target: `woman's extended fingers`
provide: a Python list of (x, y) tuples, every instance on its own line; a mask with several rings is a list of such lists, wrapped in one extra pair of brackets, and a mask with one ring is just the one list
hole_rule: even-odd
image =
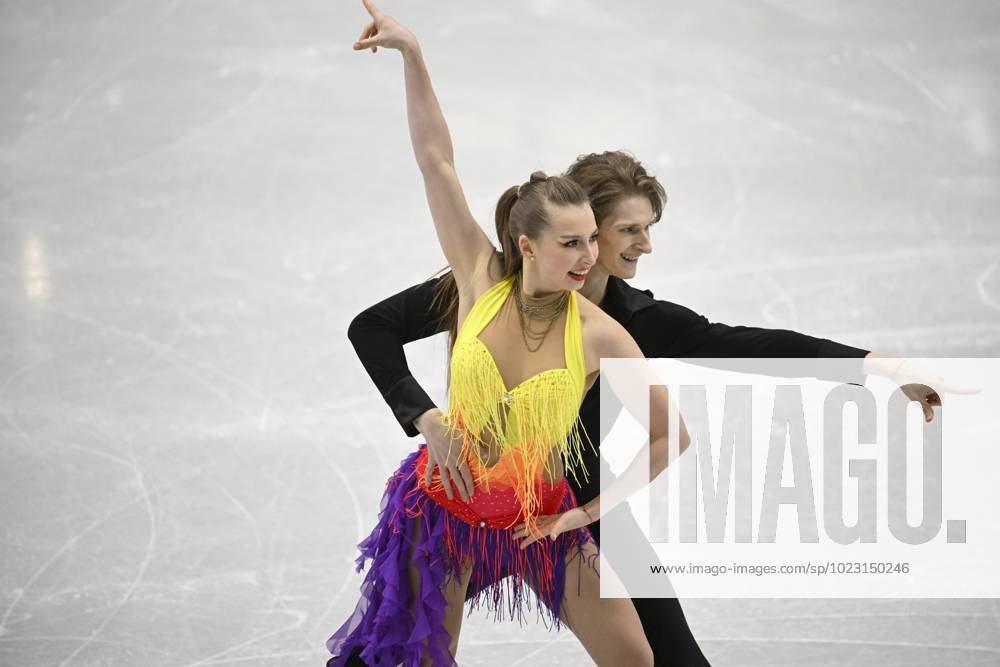
[(377, 52), (377, 48), (381, 43), (381, 38), (378, 33), (378, 29), (376, 26), (368, 37), (360, 39), (354, 43), (353, 48), (355, 51), (371, 48), (372, 52)]
[(540, 531), (533, 531), (529, 534), (519, 542), (519, 548), (522, 550), (526, 549), (527, 547), (541, 539), (544, 539), (545, 535)]
[(538, 516), (534, 525), (530, 525), (526, 523), (519, 524), (511, 529), (513, 539), (519, 539), (525, 537), (531, 534), (533, 528), (542, 529), (544, 525), (548, 523), (551, 519), (550, 515)]
[(365, 6), (373, 20), (353, 46), (353, 50), (371, 49), (374, 53), (378, 48), (393, 49), (403, 52), (411, 48), (417, 48), (416, 38), (411, 32), (392, 17), (381, 13), (372, 3), (366, 0)]
[(372, 35), (375, 28), (375, 23), (373, 22), (365, 26), (358, 38), (358, 43), (362, 40), (366, 39)]
[(520, 542), (520, 549), (523, 550), (532, 544), (547, 537), (554, 539), (558, 532), (555, 531), (555, 527), (557, 523), (550, 523), (550, 525), (546, 525), (545, 527), (539, 526), (537, 530), (531, 532), (529, 536)]
[(525, 523), (514, 527), (512, 536), (516, 543), (520, 540), (519, 545), (520, 549), (524, 549), (531, 544), (546, 537), (550, 536), (550, 526), (553, 526), (559, 515), (544, 515), (538, 517), (536, 522), (533, 526)]
[[(362, 42), (366, 42), (371, 37), (377, 34), (378, 30), (376, 22), (371, 22), (364, 28), (354, 46), (354, 50), (359, 50), (363, 48), (367, 48), (367, 46), (362, 46)], [(372, 51), (373, 53), (377, 51), (377, 46), (371, 46)]]
[(362, 0), (363, 4), (370, 15), (377, 21), (382, 15), (380, 11), (371, 0)]
[[(366, 41), (372, 42), (378, 35), (379, 29), (377, 25), (373, 22), (370, 28), (369, 33), (366, 37)], [(378, 47), (374, 43), (371, 47), (372, 53), (377, 53)]]

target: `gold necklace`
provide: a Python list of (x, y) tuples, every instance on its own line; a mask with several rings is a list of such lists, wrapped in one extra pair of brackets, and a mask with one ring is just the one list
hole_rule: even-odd
[[(515, 277), (513, 287), (514, 298), (517, 309), (523, 341), (529, 352), (537, 352), (544, 342), (544, 340), (565, 308), (569, 298), (569, 292), (565, 290), (553, 298), (543, 300), (539, 299), (532, 303), (526, 302), (526, 298), (521, 291), (521, 276), (519, 272)], [(531, 322), (532, 318), (540, 320), (544, 328), (537, 332), (531, 328)], [(531, 342), (538, 342), (533, 349)]]

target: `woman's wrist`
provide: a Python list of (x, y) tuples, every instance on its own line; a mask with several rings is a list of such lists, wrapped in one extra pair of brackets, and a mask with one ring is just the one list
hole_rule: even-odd
[(399, 49), (404, 58), (413, 58), (418, 59), (422, 58), (422, 55), (419, 43), (415, 36), (411, 35), (406, 39), (402, 40)]
[(599, 507), (595, 506), (589, 508), (590, 503), (580, 506), (580, 507), (587, 516), (590, 522), (593, 523), (597, 521), (599, 517)]

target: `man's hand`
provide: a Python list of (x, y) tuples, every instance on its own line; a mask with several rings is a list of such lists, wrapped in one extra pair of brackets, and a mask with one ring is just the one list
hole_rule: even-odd
[(456, 486), (463, 501), (468, 502), (474, 492), (474, 485), (470, 468), (462, 456), (462, 437), (456, 433), (450, 438), (442, 411), (436, 407), (422, 414), (414, 421), (414, 425), (424, 437), (427, 443), (428, 459), (425, 474), (425, 485), (430, 486), (434, 469), (438, 467), (445, 492), (449, 500), (453, 499), (452, 482)]
[(937, 406), (941, 406), (941, 399), (939, 394), (932, 387), (922, 384), (913, 383), (901, 385), (900, 389), (907, 398), (920, 404), (926, 422), (931, 422), (934, 417), (933, 407)]
[(942, 405), (942, 394), (968, 395), (980, 393), (978, 389), (972, 389), (951, 384), (935, 373), (908, 359), (871, 352), (866, 357), (864, 363), (864, 373), (883, 376), (899, 386), (904, 395), (911, 400), (920, 404), (926, 422), (931, 422), (934, 417), (934, 408)]

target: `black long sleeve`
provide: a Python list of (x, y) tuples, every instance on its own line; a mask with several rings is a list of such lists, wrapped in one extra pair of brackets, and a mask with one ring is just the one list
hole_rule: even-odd
[(435, 278), (402, 291), (366, 309), (354, 318), (348, 329), (348, 336), (361, 362), (408, 437), (417, 436), (418, 432), (413, 423), (417, 417), (436, 406), (410, 372), (403, 347), (407, 343), (428, 337), (440, 332), (440, 314), (434, 307), (434, 287), (441, 278)]
[(654, 306), (637, 313), (628, 328), (648, 357), (759, 358), (864, 358), (868, 351), (789, 330), (727, 325), (722, 323), (713, 322), (689, 309), (672, 303), (660, 301)]
[(602, 307), (628, 330), (648, 358), (727, 358), (731, 359), (794, 358), (846, 358), (859, 360), (852, 368), (838, 368), (838, 375), (826, 375), (831, 367), (820, 365), (812, 369), (802, 369), (807, 376), (815, 371), (815, 376), (825, 380), (861, 383), (863, 379), (861, 359), (867, 355), (868, 351), (789, 330), (727, 325), (714, 322), (688, 308), (671, 302), (656, 300), (650, 291), (635, 289), (620, 279), (613, 277), (608, 282), (606, 295)]

